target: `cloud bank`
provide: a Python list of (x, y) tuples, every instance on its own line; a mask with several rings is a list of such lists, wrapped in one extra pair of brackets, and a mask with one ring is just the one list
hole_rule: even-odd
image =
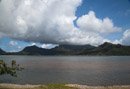
[[(76, 14), (77, 7), (81, 5), (82, 4), (82, 0), (2, 0), (0, 3), (0, 37), (6, 36), (14, 39), (32, 42), (48, 43), (59, 44), (75, 44), (82, 45), (86, 44), (97, 45), (101, 44), (105, 41), (109, 41), (109, 39), (107, 39), (103, 36), (101, 35), (106, 34), (110, 34), (115, 32), (119, 32), (121, 29), (120, 27), (116, 27), (112, 21), (112, 20), (107, 17), (103, 19), (101, 19), (97, 18), (95, 12), (91, 11), (85, 15), (78, 17), (74, 14)], [(125, 31), (123, 39), (122, 37), (122, 42), (130, 43), (130, 42), (125, 41), (130, 37), (130, 34), (127, 34), (127, 31)], [(77, 18), (76, 22), (77, 26), (74, 25), (74, 22)]]
[(102, 20), (96, 17), (95, 12), (91, 11), (87, 14), (85, 15), (84, 15), (78, 19), (77, 23), (80, 28), (81, 29), (85, 31), (95, 32), (102, 33), (108, 33), (106, 34), (110, 33), (117, 32), (121, 30), (121, 28), (117, 27), (115, 27), (112, 21), (112, 20), (107, 17)]
[(121, 40), (119, 41), (123, 44), (126, 45), (130, 45), (130, 29), (126, 30), (123, 34), (123, 36)]

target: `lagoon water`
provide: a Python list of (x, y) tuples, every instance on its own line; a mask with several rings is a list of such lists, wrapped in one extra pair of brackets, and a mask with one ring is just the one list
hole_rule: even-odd
[(37, 84), (64, 83), (78, 84), (95, 85), (130, 85), (130, 56), (0, 56), (0, 59), (4, 59), (8, 64), (9, 62), (10, 64), (11, 60), (16, 60), (19, 65), (25, 68), (23, 71), (18, 72), (18, 76), (16, 77), (12, 77), (9, 75), (4, 75), (0, 76), (0, 83), (8, 83), (27, 84)]

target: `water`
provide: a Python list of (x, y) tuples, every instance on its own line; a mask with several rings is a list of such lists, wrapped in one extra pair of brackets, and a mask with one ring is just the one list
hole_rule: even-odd
[(0, 83), (8, 83), (27, 84), (39, 84), (58, 83), (66, 83), (77, 84), (96, 85), (130, 85), (130, 56), (0, 56), (0, 59), (4, 59), (7, 63), (11, 62), (11, 60), (16, 60), (19, 65), (25, 68), (23, 71), (18, 72), (18, 77), (12, 77), (9, 75), (4, 75), (0, 76)]

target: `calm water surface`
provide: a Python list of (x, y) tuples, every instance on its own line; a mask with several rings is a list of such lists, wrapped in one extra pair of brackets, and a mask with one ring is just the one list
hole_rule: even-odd
[(46, 56), (48, 57), (44, 56), (0, 56), (0, 59), (4, 59), (8, 64), (9, 62), (10, 64), (11, 60), (16, 60), (18, 64), (19, 64), (26, 69), (22, 70), (24, 71), (18, 72), (18, 77), (12, 77), (9, 75), (4, 75), (0, 76), (0, 83), (9, 83), (28, 84), (39, 84), (58, 83), (68, 83), (92, 85), (130, 85), (130, 56)]

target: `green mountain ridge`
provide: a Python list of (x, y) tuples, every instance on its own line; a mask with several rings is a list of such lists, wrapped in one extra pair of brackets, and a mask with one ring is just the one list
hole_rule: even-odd
[(50, 49), (46, 49), (35, 46), (31, 46), (25, 47), (22, 51), (18, 52), (13, 52), (11, 53), (5, 52), (1, 50), (0, 49), (0, 54), (3, 55), (130, 55), (130, 46), (124, 46), (120, 44), (114, 44), (106, 42), (104, 44), (100, 45), (97, 47), (89, 45), (60, 45), (54, 48)]

